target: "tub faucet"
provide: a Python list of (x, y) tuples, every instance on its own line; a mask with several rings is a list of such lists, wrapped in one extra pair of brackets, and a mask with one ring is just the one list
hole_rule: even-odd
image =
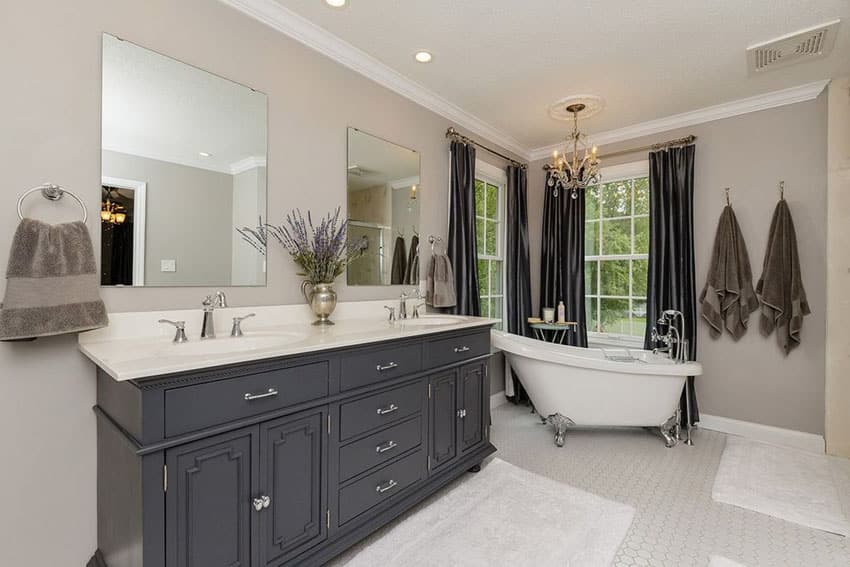
[(653, 328), (651, 334), (651, 338), (653, 342), (661, 342), (665, 346), (653, 348), (653, 353), (667, 353), (669, 358), (678, 364), (687, 362), (688, 358), (688, 348), (689, 344), (688, 340), (683, 338), (685, 323), (684, 315), (680, 311), (674, 310), (665, 310), (657, 321), (657, 325), (666, 327), (666, 332), (662, 334), (658, 332), (658, 327)]
[(213, 295), (209, 295), (202, 301), (203, 311), (203, 320), (201, 334), (201, 339), (210, 339), (215, 338), (215, 331), (213, 313), (216, 308), (227, 308), (227, 303), (226, 296), (223, 291), (218, 291)]

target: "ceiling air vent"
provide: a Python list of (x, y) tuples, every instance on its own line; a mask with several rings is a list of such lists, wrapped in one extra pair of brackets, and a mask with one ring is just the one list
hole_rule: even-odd
[(756, 73), (795, 63), (802, 62), (826, 56), (831, 51), (835, 41), (840, 20), (836, 20), (796, 32), (765, 42), (753, 45), (747, 48), (748, 65), (750, 73)]

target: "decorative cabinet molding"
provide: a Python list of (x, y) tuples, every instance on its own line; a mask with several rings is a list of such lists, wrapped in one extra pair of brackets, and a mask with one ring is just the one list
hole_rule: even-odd
[[(98, 370), (98, 544), (110, 567), (277, 567), (285, 565), (321, 565), (466, 472), (495, 450), (489, 442), (489, 383), (486, 372), (489, 355), (489, 329), (477, 328), (228, 367), (120, 382)], [(376, 370), (385, 359), (398, 363), (389, 373)]]

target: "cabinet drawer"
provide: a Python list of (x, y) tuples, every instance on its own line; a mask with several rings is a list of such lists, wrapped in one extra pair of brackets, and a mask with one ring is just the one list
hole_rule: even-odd
[(424, 344), (424, 357), (427, 367), (431, 368), (445, 365), (489, 354), (490, 350), (490, 332), (488, 328), (487, 331), (430, 341)]
[(325, 396), (329, 394), (329, 364), (326, 360), (309, 364), (257, 373), (235, 378), (165, 390), (164, 394), (165, 404), (165, 436), (169, 437), (238, 419), (252, 416)]
[(420, 371), (422, 363), (422, 351), (421, 344), (409, 344), (365, 351), (343, 356), (340, 366), (341, 370), (340, 384), (341, 390), (348, 390), (381, 381), (402, 376)]
[(363, 439), (342, 447), (339, 454), (339, 477), (342, 482), (346, 480), (383, 463), (420, 445), (422, 436), (422, 425), (421, 416), (416, 418), (387, 428)]
[(413, 454), (383, 468), (344, 488), (339, 490), (339, 521), (340, 525), (344, 524), (377, 505), (392, 498), (420, 480), (424, 474), (424, 456), (420, 450)]
[(343, 404), (340, 409), (340, 439), (343, 440), (379, 427), (397, 422), (406, 417), (417, 414), (422, 410), (424, 391), (425, 387), (422, 381), (416, 381), (415, 383), (372, 395), (361, 399)]

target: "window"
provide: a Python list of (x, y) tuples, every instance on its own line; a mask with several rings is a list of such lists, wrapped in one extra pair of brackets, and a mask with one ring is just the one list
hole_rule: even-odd
[(644, 336), (646, 325), (647, 276), (649, 239), (649, 186), (647, 161), (602, 169), (602, 184), (588, 188), (586, 194), (585, 256), (585, 287), (588, 330), (594, 333), (637, 339)]
[[(504, 195), (506, 180), (504, 171), (477, 160), (476, 165), (475, 194), (478, 271), (481, 316), (503, 320), (505, 311), (504, 304)], [(496, 328), (501, 329), (504, 325), (500, 324)]]

